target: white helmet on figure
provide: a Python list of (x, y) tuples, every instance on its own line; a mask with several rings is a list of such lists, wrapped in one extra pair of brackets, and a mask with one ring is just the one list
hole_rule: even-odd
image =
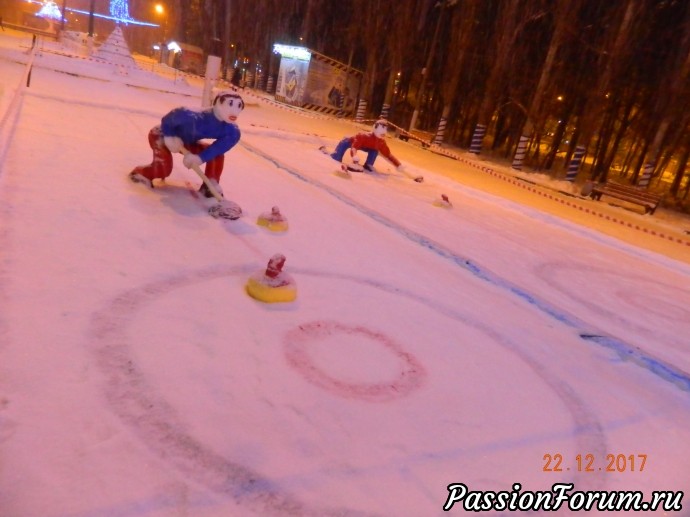
[(373, 128), (373, 132), (376, 137), (382, 138), (386, 135), (388, 126), (388, 121), (384, 119), (380, 119), (375, 122)]
[(218, 93), (214, 99), (213, 104), (213, 112), (217, 119), (221, 121), (231, 123), (235, 122), (240, 113), (244, 108), (244, 103), (242, 97), (237, 93), (231, 90), (226, 90)]

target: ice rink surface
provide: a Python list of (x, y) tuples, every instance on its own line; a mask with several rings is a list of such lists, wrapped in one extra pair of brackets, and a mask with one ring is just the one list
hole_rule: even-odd
[[(504, 185), (464, 161), (451, 160), (389, 136), (391, 151), (412, 171), (425, 176), (421, 185), (397, 173), (382, 157), (377, 162), (378, 173), (336, 177), (336, 163), (318, 151), (367, 126), (286, 109), (246, 91), (241, 143), (227, 154), (222, 189), (246, 211), (237, 222), (212, 219), (206, 212), (209, 203), (194, 194), (201, 181), (177, 159), (171, 178), (151, 191), (126, 179), (133, 166), (151, 161), (146, 135), (172, 107), (200, 105), (200, 85), (186, 80), (171, 82), (146, 72), (122, 70), (43, 49), (35, 55), (30, 88), (23, 89), (18, 109), (12, 104), (28, 55), (22, 39), (2, 36), (0, 74), (8, 78), (0, 102), (7, 123), (2, 127), (0, 185), (0, 513), (1, 517), (334, 516), (425, 516), (462, 514), (461, 503), (444, 513), (449, 484), (463, 484), (473, 491), (548, 491), (556, 483), (573, 483), (576, 491), (641, 491), (649, 502), (653, 491), (686, 491), (690, 480), (690, 248), (679, 239), (661, 244), (649, 233), (620, 227), (629, 237), (617, 239), (615, 226), (556, 201), (544, 208), (531, 192)], [(263, 304), (245, 294), (245, 282), (279, 252), (299, 289), (295, 303)], [(258, 216), (275, 206), (288, 218), (289, 231), (277, 234), (255, 224)], [(577, 200), (647, 228), (656, 220), (593, 201)], [(435, 206), (442, 193), (452, 201), (452, 208)]]

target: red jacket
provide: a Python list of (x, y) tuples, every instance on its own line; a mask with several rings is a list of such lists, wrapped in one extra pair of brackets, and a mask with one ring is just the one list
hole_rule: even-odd
[(392, 155), (389, 148), (386, 143), (384, 138), (380, 138), (372, 133), (360, 133), (350, 138), (351, 148), (353, 153), (361, 149), (372, 149), (377, 151), (381, 154), (397, 167), (400, 166), (401, 163), (396, 157)]

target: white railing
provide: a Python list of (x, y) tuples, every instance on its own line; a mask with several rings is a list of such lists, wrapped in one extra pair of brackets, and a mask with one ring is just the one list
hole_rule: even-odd
[(31, 75), (36, 49), (35, 39), (34, 43), (29, 50), (29, 57), (22, 77), (14, 92), (0, 121), (0, 176), (3, 170), (6, 154), (15, 131), (25, 90), (30, 85)]

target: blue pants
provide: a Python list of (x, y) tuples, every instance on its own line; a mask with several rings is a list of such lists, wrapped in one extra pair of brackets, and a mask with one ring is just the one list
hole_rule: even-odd
[[(345, 153), (350, 147), (350, 137), (345, 137), (338, 143), (336, 147), (334, 152), (329, 155), (336, 161), (342, 162), (342, 159)], [(367, 158), (365, 162), (364, 166), (372, 167), (378, 155), (378, 151), (374, 149), (366, 148), (359, 149), (367, 153)]]

